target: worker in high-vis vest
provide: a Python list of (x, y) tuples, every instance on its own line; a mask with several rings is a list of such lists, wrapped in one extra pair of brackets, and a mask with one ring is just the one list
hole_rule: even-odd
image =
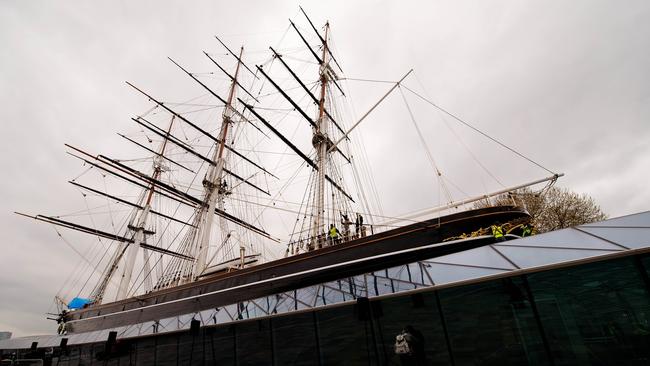
[(505, 236), (504, 238), (503, 230), (502, 226), (498, 223), (496, 225), (492, 225), (491, 227), (492, 231), (492, 234), (497, 241), (505, 241)]
[(522, 237), (532, 236), (532, 227), (527, 224), (524, 224), (522, 227)]
[(331, 224), (330, 227), (329, 232), (329, 236), (332, 243), (333, 244), (334, 244), (338, 243), (339, 239), (339, 234), (338, 230), (334, 224)]

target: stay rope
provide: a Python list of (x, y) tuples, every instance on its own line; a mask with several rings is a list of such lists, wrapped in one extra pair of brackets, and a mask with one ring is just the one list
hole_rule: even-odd
[(401, 85), (402, 87), (421, 99), (427, 103), (451, 117), (462, 124), (480, 134), (499, 145), (531, 163), (548, 172), (554, 175), (558, 174), (554, 172), (516, 150), (512, 148), (475, 127), (462, 119), (456, 115), (450, 112), (426, 98), (420, 94), (411, 89), (404, 85)]

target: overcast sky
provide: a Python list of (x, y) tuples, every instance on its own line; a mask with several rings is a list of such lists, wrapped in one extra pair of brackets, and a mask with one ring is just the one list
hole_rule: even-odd
[[(650, 4), (646, 1), (476, 1), (330, 1), (301, 3), (319, 26), (329, 19), (338, 56), (347, 77), (395, 80), (413, 67), (416, 75), (408, 81), (445, 108), (554, 171), (567, 174), (557, 185), (592, 196), (611, 217), (650, 209), (650, 57)], [(51, 213), (84, 209), (77, 192), (65, 183), (79, 173), (79, 164), (64, 153), (63, 143), (70, 142), (101, 152), (115, 150), (115, 133), (133, 128), (127, 119), (142, 110), (146, 102), (123, 83), (132, 80), (161, 96), (193, 96), (166, 57), (171, 56), (193, 65), (202, 52), (219, 49), (213, 35), (219, 35), (232, 44), (253, 44), (250, 49), (263, 51), (265, 45), (275, 45), (288, 26), (288, 18), (301, 20), (296, 1), (125, 1), (119, 2), (73, 1), (61, 2), (0, 0), (0, 87), (2, 138), (0, 219), (2, 231), (0, 278), (0, 329), (22, 335), (54, 332), (55, 325), (43, 319), (52, 299), (79, 257), (59, 240), (51, 228), (14, 215), (13, 211)], [(419, 144), (413, 132), (404, 132), (397, 114), (399, 98), (396, 94), (363, 126), (369, 158), (381, 194), (391, 215), (419, 209), (431, 194), (425, 186), (409, 182), (429, 179), (424, 159), (410, 148)], [(509, 186), (549, 174), (460, 128), (465, 142)], [(458, 183), (473, 181), (476, 167), (462, 163), (435, 131), (445, 126), (423, 118), (425, 136), (441, 169)], [(373, 85), (357, 93), (354, 104), (359, 114), (383, 93), (387, 85)]]

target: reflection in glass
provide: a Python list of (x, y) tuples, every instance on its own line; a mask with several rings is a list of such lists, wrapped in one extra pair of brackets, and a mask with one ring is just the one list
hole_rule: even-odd
[(536, 322), (533, 311), (521, 278), (515, 277), (476, 284), (444, 289), (439, 292), (442, 311), (446, 322), (450, 344), (455, 362), (460, 365), (546, 365), (548, 362), (541, 334)]
[(237, 365), (272, 365), (272, 352), (271, 341), (270, 322), (267, 318), (263, 320), (251, 321), (240, 323), (235, 325), (236, 341)]
[(273, 353), (275, 365), (293, 365), (297, 366), (302, 365), (308, 366), (318, 364), (318, 353), (315, 324), (315, 315), (311, 312), (299, 313), (289, 316), (284, 316), (272, 319), (273, 345), (274, 349)]
[(592, 364), (597, 365), (646, 365), (650, 363), (650, 306), (647, 289), (633, 258), (627, 258), (593, 263), (528, 275), (529, 281), (551, 349), (556, 365)]
[(367, 365), (376, 363), (371, 361), (375, 360), (373, 343), (372, 326), (371, 322), (366, 320), (359, 320), (361, 314), (367, 316), (366, 309), (359, 309), (358, 305), (352, 306), (344, 306), (321, 310), (316, 312), (321, 362), (322, 365)]
[[(377, 316), (377, 332), (376, 339), (378, 343), (378, 348), (382, 365), (396, 365), (413, 363), (423, 365), (449, 365), (450, 361), (444, 333), (434, 293), (425, 293), (377, 301), (373, 308)], [(414, 347), (414, 356), (397, 355), (394, 349), (396, 337), (408, 327), (413, 334), (418, 343)]]

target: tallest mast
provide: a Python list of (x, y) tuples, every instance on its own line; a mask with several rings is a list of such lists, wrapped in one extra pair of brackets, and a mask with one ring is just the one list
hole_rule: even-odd
[(319, 108), (316, 126), (313, 131), (312, 143), (316, 151), (317, 155), (316, 163), (318, 168), (316, 183), (316, 190), (312, 207), (313, 210), (312, 215), (313, 220), (311, 233), (312, 241), (311, 248), (316, 248), (322, 246), (325, 238), (323, 234), (325, 203), (325, 186), (326, 168), (328, 160), (328, 149), (327, 142), (330, 141), (327, 135), (328, 120), (325, 111), (325, 105), (328, 80), (328, 53), (329, 21), (325, 26), (325, 36), (323, 39), (322, 62), (320, 66), (320, 80), (321, 86), (320, 91)]
[(237, 80), (239, 72), (244, 48), (241, 47), (235, 72), (232, 81), (228, 97), (222, 117), (222, 124), (219, 136), (219, 143), (213, 158), (213, 163), (210, 167), (203, 182), (205, 192), (203, 218), (199, 233), (196, 259), (193, 274), (194, 279), (198, 278), (205, 268), (211, 235), (215, 209), (220, 198), (225, 192), (227, 188), (222, 180), (225, 162), (224, 150), (228, 135), (229, 126), (233, 123), (232, 118), (234, 109), (232, 105), (238, 81)]

